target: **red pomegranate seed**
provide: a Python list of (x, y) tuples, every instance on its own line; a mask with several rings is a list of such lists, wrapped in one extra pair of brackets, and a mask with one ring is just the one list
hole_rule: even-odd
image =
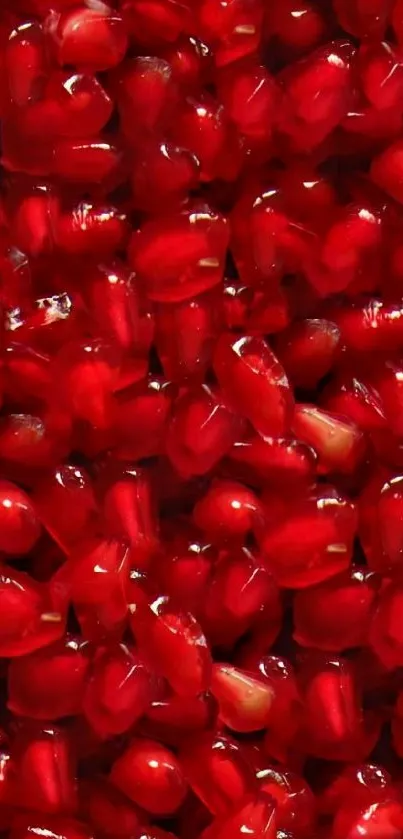
[(399, 666), (402, 656), (403, 640), (399, 618), (399, 611), (403, 596), (401, 584), (394, 582), (386, 582), (378, 601), (378, 605), (372, 620), (370, 630), (370, 644), (384, 666), (391, 669)]
[[(327, 579), (349, 567), (356, 528), (356, 512), (353, 504), (330, 486), (319, 485), (303, 498), (297, 498), (271, 523), (267, 525), (261, 539), (261, 546), (275, 577), (281, 586), (293, 588), (305, 588)], [(267, 506), (270, 513), (270, 501)]]
[(33, 496), (36, 508), (41, 521), (51, 535), (64, 551), (69, 553), (72, 547), (87, 535), (96, 525), (98, 518), (98, 512), (92, 484), (89, 476), (81, 467), (64, 464), (52, 471), (36, 485)]
[(268, 767), (256, 772), (261, 791), (272, 797), (276, 803), (276, 821), (279, 829), (285, 832), (290, 831), (293, 836), (309, 836), (315, 822), (315, 799), (313, 793), (303, 778), (291, 771), (272, 767)]
[(170, 382), (159, 376), (151, 375), (131, 388), (118, 394), (115, 401), (114, 418), (114, 429), (117, 439), (115, 453), (118, 460), (137, 460), (163, 454), (165, 433), (175, 391)]
[(226, 219), (205, 205), (201, 205), (193, 210), (154, 219), (145, 223), (140, 230), (133, 234), (129, 247), (129, 258), (134, 270), (140, 275), (150, 298), (158, 302), (179, 302), (212, 288), (220, 282), (223, 270), (223, 265), (229, 234)]
[(332, 42), (312, 53), (307, 57), (286, 68), (282, 74), (281, 81), (284, 92), (283, 108), (280, 118), (280, 130), (296, 151), (310, 151), (319, 145), (341, 121), (347, 114), (353, 91), (352, 64), (355, 50), (349, 42), (340, 40)]
[(236, 442), (228, 454), (237, 475), (242, 477), (246, 482), (259, 486), (304, 486), (312, 482), (315, 472), (316, 457), (314, 451), (308, 446), (292, 439), (270, 438), (263, 438), (258, 435), (254, 435), (245, 440)]
[(207, 829), (203, 832), (202, 839), (229, 839), (241, 837), (246, 834), (256, 839), (273, 839), (277, 836), (276, 825), (276, 808), (272, 797), (262, 792), (250, 798), (238, 808), (235, 814), (217, 817)]
[(269, 723), (274, 694), (272, 688), (252, 674), (230, 665), (220, 664), (214, 664), (211, 689), (218, 702), (220, 718), (224, 724), (234, 731), (241, 732), (249, 732), (258, 731), (266, 728)]
[(156, 307), (155, 320), (156, 333), (155, 342), (165, 374), (170, 380), (183, 384), (203, 381), (212, 362), (214, 348), (222, 323), (221, 301), (215, 290), (188, 300), (176, 303), (161, 304)]
[(134, 205), (142, 210), (154, 212), (159, 210), (162, 205), (175, 207), (185, 200), (189, 192), (197, 186), (199, 170), (199, 163), (197, 157), (186, 148), (182, 148), (169, 141), (159, 141), (151, 143), (148, 137), (146, 141), (141, 142), (141, 157), (135, 160), (131, 174), (131, 181)]
[(380, 833), (387, 838), (398, 834), (402, 827), (403, 819), (403, 809), (400, 803), (393, 799), (382, 801), (374, 800), (366, 806), (361, 807), (353, 802), (341, 809), (335, 819), (333, 833), (335, 839), (354, 839), (359, 836), (370, 839)]
[(222, 554), (219, 561), (210, 572), (210, 577), (202, 609), (202, 622), (209, 638), (214, 645), (231, 645), (248, 631), (256, 629), (258, 634), (260, 618), (266, 631), (273, 634), (273, 641), (278, 632), (281, 613), (281, 606), (278, 589), (273, 579), (267, 570), (261, 557), (246, 548), (236, 550), (235, 546), (228, 545), (226, 554)]
[(227, 406), (220, 393), (212, 390), (204, 384), (200, 389), (189, 390), (179, 397), (175, 403), (166, 436), (166, 447), (168, 457), (179, 474), (188, 477), (192, 475), (202, 475), (208, 473), (230, 449), (237, 437), (242, 423), (235, 413)]
[(41, 531), (40, 524), (35, 508), (30, 498), (22, 489), (8, 481), (2, 480), (0, 484), (0, 550), (12, 556), (28, 553), (38, 540)]
[(325, 33), (326, 29), (325, 20), (321, 13), (321, 8), (308, 0), (299, 5), (295, 0), (285, 0), (280, 4), (273, 4), (266, 9), (265, 26), (265, 36), (267, 40), (275, 36), (283, 46), (294, 51), (305, 51), (317, 45)]
[(46, 27), (54, 42), (57, 60), (60, 65), (72, 65), (84, 70), (95, 71), (104, 70), (117, 65), (124, 57), (127, 47), (127, 37), (121, 16), (105, 3), (98, 0), (96, 5), (87, 0), (83, 4), (78, 3), (76, 8), (59, 13), (52, 12), (46, 22)]
[(354, 670), (350, 663), (343, 659), (324, 654), (322, 658), (307, 660), (300, 676), (303, 685), (304, 707), (304, 719), (302, 737), (303, 748), (313, 755), (327, 759), (350, 761), (362, 759), (368, 756), (379, 735), (379, 728), (364, 717), (359, 687)]
[(80, 544), (78, 548), (70, 554), (69, 561), (58, 571), (59, 579), (58, 585), (66, 592), (67, 598), (73, 602), (84, 636), (90, 639), (102, 637), (121, 632), (128, 613), (129, 564), (130, 558), (130, 550), (124, 542), (112, 539), (95, 538)]
[(300, 728), (303, 708), (294, 670), (291, 665), (286, 659), (270, 655), (262, 654), (258, 647), (255, 651), (253, 647), (243, 658), (244, 667), (248, 666), (272, 688), (273, 698), (269, 724), (265, 734), (264, 743), (264, 750), (272, 758), (282, 763), (286, 763), (296, 734)]
[(259, 45), (260, 36), (263, 17), (263, 5), (260, 0), (253, 0), (249, 2), (245, 0), (236, 0), (229, 5), (221, 0), (201, 0), (199, 13), (199, 17), (201, 33), (208, 43), (213, 43), (216, 65), (222, 66), (230, 63), (244, 56), (255, 52)]
[(335, 814), (339, 808), (352, 800), (364, 804), (370, 804), (373, 800), (386, 799), (394, 794), (391, 776), (384, 768), (376, 764), (366, 763), (346, 767), (335, 778), (326, 788), (320, 800), (321, 810), (325, 813)]
[(219, 75), (219, 89), (220, 99), (226, 109), (227, 113), (239, 132), (244, 138), (248, 149), (264, 159), (270, 151), (270, 141), (272, 136), (279, 99), (279, 93), (273, 79), (266, 70), (264, 66), (255, 61), (250, 60), (242, 65), (238, 64), (236, 73), (231, 65)]
[(293, 404), (291, 390), (283, 368), (264, 340), (260, 338), (248, 336), (237, 337), (223, 334), (220, 338), (215, 351), (214, 368), (224, 394), (239, 413), (249, 419), (257, 431), (264, 435), (282, 436), (288, 428), (291, 419)]
[(178, 90), (172, 78), (172, 70), (167, 61), (156, 57), (145, 57), (141, 56), (125, 63), (116, 74), (118, 105), (124, 133), (128, 140), (135, 145), (140, 141), (150, 142), (150, 134), (159, 134), (168, 124), (177, 103)]
[(27, 726), (26, 730), (22, 728), (13, 744), (14, 775), (13, 779), (14, 789), (13, 799), (19, 805), (20, 790), (24, 787), (24, 804), (26, 809), (34, 809), (41, 813), (74, 813), (77, 809), (76, 771), (71, 740), (65, 731), (52, 727), (41, 728), (36, 726), (31, 729)]
[(187, 605), (193, 614), (198, 615), (205, 604), (210, 580), (213, 570), (213, 564), (217, 557), (217, 553), (209, 541), (185, 520), (173, 520), (172, 525), (163, 532), (163, 543), (160, 551), (155, 558), (153, 570), (164, 591), (174, 599), (182, 609)]
[(180, 807), (186, 795), (187, 787), (180, 764), (174, 754), (162, 745), (155, 741), (144, 739), (134, 739), (120, 758), (114, 763), (111, 773), (111, 779), (114, 784), (136, 803), (152, 814), (157, 816), (173, 814)]
[(8, 670), (8, 706), (14, 714), (40, 720), (51, 720), (77, 714), (81, 711), (85, 685), (89, 666), (89, 661), (87, 645), (80, 639), (67, 635), (65, 639), (30, 654), (13, 659)]
[(65, 614), (61, 611), (58, 601), (54, 594), (46, 584), (37, 582), (23, 572), (17, 572), (3, 564), (0, 575), (0, 589), (3, 606), (1, 613), (0, 628), (0, 648), (2, 656), (12, 657), (27, 654), (46, 646), (62, 637), (64, 633), (65, 623)]
[(321, 319), (307, 319), (295, 323), (288, 329), (283, 331), (275, 342), (276, 350), (280, 360), (284, 367), (288, 376), (294, 385), (308, 390), (316, 387), (322, 378), (329, 373), (338, 357), (340, 346), (340, 331), (334, 323)]
[(376, 606), (377, 596), (380, 586), (380, 579), (373, 573), (356, 566), (350, 570), (318, 585), (297, 593), (294, 602), (294, 637), (300, 645), (320, 649), (339, 652), (351, 647), (366, 646), (369, 641), (369, 629)]
[(192, 7), (191, 3), (180, 0), (175, 0), (167, 6), (163, 0), (153, 0), (149, 2), (145, 0), (122, 0), (121, 6), (124, 19), (134, 40), (153, 45), (160, 42), (175, 42), (182, 31), (192, 24), (191, 11)]
[(130, 606), (132, 630), (140, 649), (155, 666), (158, 672), (166, 678), (175, 692), (182, 696), (194, 696), (210, 688), (211, 659), (206, 640), (198, 623), (190, 613), (176, 609), (173, 602), (167, 597), (158, 597), (151, 605)]
[(200, 181), (208, 183), (217, 178), (232, 182), (240, 173), (244, 155), (240, 137), (226, 115), (224, 108), (217, 100), (207, 92), (203, 91), (196, 95), (189, 95), (182, 104), (172, 129), (172, 135), (177, 145), (189, 149), (200, 162)]
[(237, 741), (226, 735), (204, 735), (192, 743), (186, 744), (181, 753), (181, 761), (187, 780), (197, 795), (214, 815), (230, 813), (238, 802), (253, 791), (256, 786), (253, 770), (244, 756), (241, 748)]
[(297, 438), (311, 447), (318, 456), (317, 471), (322, 474), (333, 473), (342, 473), (353, 474), (363, 462), (366, 451), (366, 442), (361, 429), (352, 422), (323, 410), (314, 405), (301, 404), (296, 406), (293, 421), (293, 430)]
[(128, 469), (117, 475), (117, 479), (108, 486), (103, 500), (103, 511), (106, 528), (111, 535), (127, 541), (130, 545), (135, 559), (137, 568), (147, 567), (158, 547), (158, 525), (155, 512), (156, 506), (149, 475), (140, 469)]
[(9, 94), (12, 102), (19, 107), (24, 107), (39, 99), (44, 86), (48, 70), (46, 58), (46, 42), (42, 28), (38, 23), (32, 22), (17, 27), (10, 34), (5, 54), (5, 68)]
[(156, 692), (156, 686), (153, 674), (139, 656), (133, 651), (121, 644), (97, 649), (88, 674), (88, 679), (83, 698), (83, 711), (91, 726), (102, 737), (120, 734), (130, 729), (149, 708)]
[(142, 726), (142, 731), (160, 739), (170, 746), (177, 748), (187, 744), (189, 737), (211, 728), (216, 718), (216, 705), (209, 693), (191, 697), (171, 693), (165, 696), (162, 693), (160, 698), (153, 702), (147, 713), (147, 717)]
[(55, 146), (53, 156), (53, 172), (56, 177), (63, 181), (79, 184), (102, 183), (110, 188), (122, 179), (119, 171), (121, 167), (122, 159), (121, 152), (118, 146), (108, 141), (106, 137), (98, 136), (90, 139), (86, 138), (79, 139), (67, 138), (58, 141)]
[(217, 482), (210, 487), (210, 489), (206, 495), (201, 498), (195, 506), (193, 516), (195, 524), (215, 543), (230, 541), (243, 541), (249, 532), (260, 529), (263, 525), (264, 513), (258, 498), (252, 491), (240, 484), (225, 481)]
[(388, 0), (354, 0), (351, 3), (346, 0), (333, 0), (333, 4), (340, 23), (347, 31), (360, 38), (364, 38), (368, 36), (379, 37), (383, 36), (386, 26), (389, 21), (393, 3)]
[(126, 837), (136, 835), (147, 820), (146, 814), (141, 811), (136, 805), (103, 777), (98, 777), (83, 784), (83, 800), (82, 804), (87, 820), (93, 824), (95, 829), (107, 835)]
[(207, 82), (211, 77), (213, 71), (211, 50), (205, 42), (193, 36), (182, 35), (173, 43), (166, 46), (163, 51), (163, 55), (171, 68), (173, 78), (184, 90), (192, 91), (198, 86), (200, 82)]
[(94, 250), (99, 255), (109, 255), (119, 248), (127, 238), (128, 229), (125, 215), (112, 205), (83, 200), (55, 217), (53, 232), (55, 244), (63, 251), (74, 256), (90, 255)]

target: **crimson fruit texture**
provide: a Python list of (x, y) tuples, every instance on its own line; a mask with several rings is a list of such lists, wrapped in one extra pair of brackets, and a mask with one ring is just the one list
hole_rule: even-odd
[(403, 99), (403, 0), (0, 0), (0, 834), (8, 839), (403, 839)]

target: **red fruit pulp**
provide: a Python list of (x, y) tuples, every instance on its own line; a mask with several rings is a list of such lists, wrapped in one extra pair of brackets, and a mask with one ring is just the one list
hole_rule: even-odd
[(85, 0), (2, 0), (0, 16), (0, 834), (11, 839), (246, 839), (403, 839), (403, 623), (403, 0)]

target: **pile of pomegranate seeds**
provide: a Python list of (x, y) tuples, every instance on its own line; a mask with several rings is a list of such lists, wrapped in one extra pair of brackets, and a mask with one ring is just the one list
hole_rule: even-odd
[(0, 834), (8, 839), (391, 839), (403, 838), (403, 0), (54, 0), (0, 0), (0, 267), (1, 337), (0, 380)]

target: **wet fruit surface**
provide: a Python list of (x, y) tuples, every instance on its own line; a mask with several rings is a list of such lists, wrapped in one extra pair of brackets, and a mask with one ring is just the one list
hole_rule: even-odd
[(403, 0), (31, 0), (2, 0), (0, 7), (0, 835), (9, 839), (403, 839), (403, 128)]

